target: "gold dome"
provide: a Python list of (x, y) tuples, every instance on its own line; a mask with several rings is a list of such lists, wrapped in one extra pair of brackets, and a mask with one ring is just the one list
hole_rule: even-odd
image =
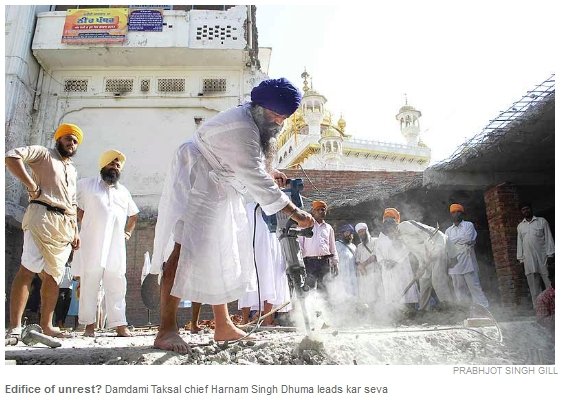
[(342, 133), (343, 132), (344, 132), (346, 126), (346, 122), (341, 115), (341, 116), (337, 123), (338, 126)]

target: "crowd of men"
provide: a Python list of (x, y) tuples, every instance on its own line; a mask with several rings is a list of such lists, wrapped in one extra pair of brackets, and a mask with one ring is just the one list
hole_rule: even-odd
[[(261, 309), (269, 315), (265, 323), (274, 324), (270, 311), (275, 307), (285, 306), (290, 297), (282, 252), (275, 234), (267, 230), (261, 215), (285, 214), (301, 228), (312, 228), (314, 236), (298, 238), (307, 274), (306, 284), (324, 295), (329, 303), (335, 296), (368, 305), (398, 305), (409, 313), (440, 303), (477, 303), (487, 308), (488, 301), (481, 288), (474, 248), (477, 234), (472, 223), (464, 220), (464, 208), (457, 203), (450, 206), (452, 225), (444, 234), (415, 221), (401, 221), (399, 211), (388, 207), (383, 211), (381, 232), (372, 236), (365, 221), (355, 225), (344, 224), (335, 231), (326, 220), (328, 205), (322, 200), (313, 201), (310, 213), (297, 207), (281, 189), (286, 184), (287, 176), (273, 167), (276, 150), (275, 139), (285, 120), (298, 109), (302, 96), (298, 89), (284, 78), (265, 80), (252, 90), (250, 102), (222, 112), (205, 122), (174, 154), (159, 203), (151, 271), (161, 275), (160, 324), (154, 347), (185, 353), (189, 347), (178, 331), (177, 311), (182, 300), (191, 302), (196, 316), (201, 304), (211, 304), (214, 315), (216, 341), (238, 340), (247, 334), (231, 321), (227, 304), (237, 299), (246, 323), (252, 309)], [(78, 180), (72, 158), (85, 137), (83, 131), (73, 123), (62, 123), (54, 133), (55, 147), (31, 146), (17, 148), (6, 152), (6, 167), (26, 187), (30, 202), (23, 219), (24, 241), (21, 263), (11, 287), (9, 333), (18, 334), (33, 278), (38, 273), (42, 280), (40, 326), (48, 336), (63, 337), (67, 334), (52, 324), (61, 282), (68, 289), (67, 264), (73, 253), (71, 274), (80, 284), (78, 319), (85, 327), (85, 336), (94, 336), (101, 298), (107, 327), (115, 329), (118, 336), (130, 336), (125, 313), (126, 265), (125, 243), (132, 235), (139, 211), (129, 191), (119, 181), (126, 159), (121, 151), (110, 149), (99, 156), (98, 175)], [(553, 244), (547, 222), (526, 212), (519, 228), (519, 259), (523, 264), (536, 302), (541, 277), (547, 288), (551, 285), (542, 261), (553, 259)], [(354, 234), (361, 239), (357, 247), (353, 242)], [(192, 329), (197, 330), (196, 317)]]

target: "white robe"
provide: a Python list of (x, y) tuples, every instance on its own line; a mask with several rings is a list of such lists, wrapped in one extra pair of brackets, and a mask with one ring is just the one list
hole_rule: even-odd
[(447, 236), (438, 230), (431, 237), (431, 233), (435, 231), (435, 228), (415, 221), (403, 221), (397, 226), (400, 233), (400, 238), (407, 248), (419, 261), (419, 268), (425, 272), (419, 277), (420, 295), (420, 308), (423, 309), (427, 307), (429, 302), (432, 290), (433, 288), (440, 301), (450, 303), (454, 301), (454, 296), (451, 289), (451, 283), (447, 265)]
[(169, 173), (166, 178), (158, 210), (158, 218), (156, 223), (152, 272), (157, 274), (173, 248), (174, 241), (181, 244), (180, 258), (171, 295), (197, 302), (212, 304), (222, 304), (239, 299), (247, 290), (254, 290), (255, 276), (249, 226), (244, 204), (243, 193), (247, 194), (258, 202), (268, 215), (278, 212), (289, 203), (288, 197), (280, 190), (266, 170), (257, 127), (247, 105), (222, 112), (209, 120), (195, 132), (194, 139), (182, 144), (174, 155)]
[[(384, 293), (382, 273), (380, 264), (377, 262), (373, 262), (365, 265), (366, 275), (358, 274), (358, 287), (359, 297), (363, 302), (368, 303), (382, 302), (384, 298)], [(355, 258), (357, 263), (361, 263), (367, 260), (370, 256), (376, 252), (376, 248), (377, 238), (369, 237), (369, 240), (367, 244), (368, 250), (362, 242), (357, 247)]]
[(358, 290), (357, 273), (355, 259), (356, 246), (352, 243), (347, 245), (338, 240), (336, 243), (336, 249), (339, 257), (338, 270), (339, 272), (337, 276), (334, 280), (338, 293), (333, 294), (336, 296), (343, 299), (347, 299), (355, 297), (358, 295)]
[[(251, 237), (253, 242), (254, 216), (256, 221), (255, 228), (255, 253), (259, 286), (259, 294), (257, 290), (246, 292), (238, 301), (238, 305), (239, 309), (246, 307), (258, 310), (260, 297), (262, 310), (265, 301), (273, 305), (280, 305), (284, 302), (289, 299), (289, 293), (287, 299), (288, 284), (285, 269), (284, 259), (277, 257), (280, 255), (280, 243), (275, 233), (270, 233), (267, 224), (263, 221), (261, 207), (257, 208), (257, 213), (255, 216), (255, 209), (256, 203), (251, 202), (246, 205), (246, 210), (250, 226)], [(284, 308), (283, 311), (289, 311)]]
[(118, 183), (114, 186), (109, 186), (99, 177), (81, 179), (77, 185), (77, 197), (78, 207), (84, 211), (80, 232), (81, 246), (75, 253), (72, 265), (73, 275), (80, 276), (79, 322), (85, 324), (93, 324), (96, 320), (96, 311), (98, 303), (98, 295), (101, 281), (105, 290), (105, 307), (108, 327), (122, 326), (127, 324), (125, 313), (126, 309), (125, 297), (126, 293), (126, 263), (125, 230), (127, 217), (137, 214), (139, 211), (128, 190), (122, 185)]
[[(384, 294), (386, 303), (394, 303), (398, 302), (405, 303), (417, 303), (419, 299), (419, 294), (417, 285), (412, 285), (410, 289), (402, 296), (403, 291), (407, 285), (414, 277), (409, 259), (409, 252), (405, 247), (403, 243), (397, 240), (392, 240), (381, 232), (377, 241), (376, 254), (382, 267), (382, 274), (384, 290)], [(395, 265), (389, 266), (388, 262), (395, 262)]]

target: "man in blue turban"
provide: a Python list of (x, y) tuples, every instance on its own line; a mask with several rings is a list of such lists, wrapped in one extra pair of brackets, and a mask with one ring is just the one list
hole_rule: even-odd
[(290, 216), (302, 228), (312, 226), (314, 221), (311, 215), (295, 206), (279, 187), (285, 184), (286, 175), (272, 168), (272, 157), (275, 153), (274, 141), (285, 119), (297, 109), (301, 100), (301, 94), (288, 80), (282, 78), (263, 81), (251, 93), (251, 102), (222, 112), (207, 121), (195, 132), (194, 137), (181, 145), (172, 159), (172, 165), (165, 182), (158, 210), (151, 273), (161, 273), (161, 323), (154, 344), (156, 348), (184, 353), (189, 351), (189, 345), (180, 337), (177, 326), (176, 313), (181, 299), (212, 305), (215, 321), (214, 340), (229, 341), (242, 338), (245, 334), (231, 322), (226, 304), (240, 298), (247, 292), (256, 290), (255, 268), (253, 260), (252, 233), (245, 209), (245, 201), (255, 201), (268, 216), (281, 211)]

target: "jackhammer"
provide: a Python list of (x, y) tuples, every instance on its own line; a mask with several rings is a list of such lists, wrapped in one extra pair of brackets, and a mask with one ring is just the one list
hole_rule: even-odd
[[(286, 263), (286, 271), (288, 278), (289, 285), (299, 303), (302, 310), (306, 333), (310, 334), (310, 326), (305, 301), (305, 295), (310, 289), (306, 282), (306, 270), (298, 242), (296, 237), (303, 236), (309, 238), (313, 236), (312, 228), (301, 229), (294, 227), (296, 223), (281, 211), (276, 214), (271, 216), (263, 215), (270, 232), (276, 233), (281, 245), (282, 252)], [(287, 188), (282, 190), (288, 194), (291, 200), (297, 207), (301, 208), (303, 204), (300, 193), (303, 189), (303, 181), (299, 178), (287, 180)]]

